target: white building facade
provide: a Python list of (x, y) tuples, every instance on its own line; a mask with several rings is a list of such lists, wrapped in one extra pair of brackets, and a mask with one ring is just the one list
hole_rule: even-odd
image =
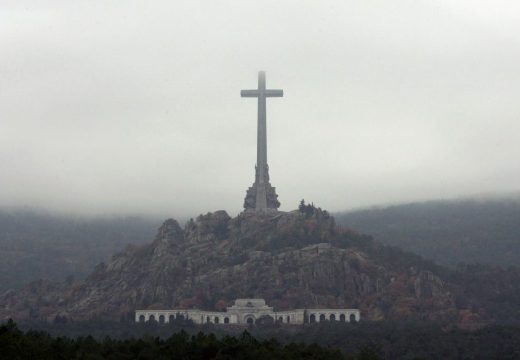
[(211, 311), (206, 311), (194, 309), (148, 310), (136, 310), (135, 317), (135, 322), (145, 322), (152, 321), (160, 323), (168, 323), (177, 320), (183, 319), (192, 321), (196, 324), (205, 324), (209, 323), (226, 325), (230, 324), (241, 325), (251, 325), (262, 321), (301, 325), (307, 323), (312, 323), (326, 321), (356, 322), (360, 321), (360, 311), (357, 309), (300, 309), (281, 311), (274, 311), (272, 307), (267, 306), (264, 299), (236, 299), (233, 306), (227, 308), (225, 312)]

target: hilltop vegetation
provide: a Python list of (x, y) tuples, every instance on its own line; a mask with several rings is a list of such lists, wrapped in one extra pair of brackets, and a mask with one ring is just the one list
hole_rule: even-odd
[(511, 199), (466, 200), (460, 201), (434, 201), (408, 204), (346, 212), (334, 215), (338, 224), (371, 235), (380, 242), (410, 251), (432, 260), (439, 264), (453, 267), (460, 263), (472, 264), (477, 263), (501, 266), (520, 265), (520, 199), (516, 197)]

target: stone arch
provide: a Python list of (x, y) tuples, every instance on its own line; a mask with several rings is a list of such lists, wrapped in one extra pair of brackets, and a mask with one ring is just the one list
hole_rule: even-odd
[(286, 318), (286, 322), (289, 323), (290, 323), (290, 318), (289, 314)]
[(355, 322), (357, 321), (356, 318), (355, 314), (350, 314), (349, 319), (350, 322)]
[(245, 322), (249, 325), (251, 325), (255, 323), (255, 318), (254, 316), (250, 314), (251, 315), (246, 315), (245, 318)]
[(164, 324), (165, 322), (165, 317), (162, 313), (159, 317), (159, 322), (160, 324)]
[(145, 322), (145, 316), (144, 315), (140, 315), (139, 318), (139, 322)]
[(325, 314), (320, 314), (319, 319), (320, 323), (321, 322), (326, 320)]
[(229, 322), (229, 317), (225, 316), (227, 317), (224, 317), (224, 324), (229, 324), (230, 320)]
[(343, 322), (347, 321), (346, 320), (346, 318), (345, 314), (340, 314), (339, 320)]
[(329, 319), (331, 321), (335, 321), (336, 319), (336, 318), (335, 314), (330, 314)]
[(311, 323), (315, 323), (316, 321), (316, 316), (315, 314), (311, 314), (309, 318), (309, 322)]
[(150, 315), (148, 321), (151, 322), (155, 322), (155, 320), (156, 320), (154, 315)]
[(283, 316), (279, 316), (278, 321), (283, 323)]
[(217, 324), (218, 324), (220, 320), (218, 316), (215, 316), (214, 319), (214, 323)]
[(177, 314), (177, 319), (182, 321), (182, 320), (186, 319), (185, 318), (184, 314), (180, 313)]
[(211, 323), (211, 321), (210, 316), (207, 316), (206, 319), (206, 323)]
[(169, 321), (167, 322), (171, 323), (175, 321), (175, 316), (172, 314), (170, 314), (168, 318)]

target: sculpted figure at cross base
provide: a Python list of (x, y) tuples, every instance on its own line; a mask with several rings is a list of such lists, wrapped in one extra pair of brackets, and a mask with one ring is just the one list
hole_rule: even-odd
[(266, 97), (283, 97), (283, 90), (278, 90), (266, 89), (265, 72), (260, 71), (258, 75), (258, 89), (252, 90), (241, 90), (241, 97), (256, 97), (258, 100), (258, 114), (257, 137), (257, 162), (255, 168), (255, 182), (247, 191), (244, 203), (244, 209), (253, 209), (259, 211), (264, 211), (268, 209), (278, 209), (280, 205), (275, 189), (269, 182), (269, 168), (267, 162), (266, 110)]

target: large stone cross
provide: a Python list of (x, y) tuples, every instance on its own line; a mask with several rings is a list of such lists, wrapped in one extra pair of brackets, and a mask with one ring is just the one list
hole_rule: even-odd
[(254, 97), (258, 98), (258, 114), (257, 137), (257, 158), (255, 180), (254, 186), (248, 189), (244, 205), (245, 209), (252, 208), (259, 210), (271, 208), (277, 209), (280, 205), (274, 188), (270, 185), (269, 180), (267, 157), (266, 120), (266, 97), (283, 97), (283, 90), (266, 89), (265, 72), (261, 71), (258, 74), (258, 89), (252, 90), (241, 90), (241, 97)]

